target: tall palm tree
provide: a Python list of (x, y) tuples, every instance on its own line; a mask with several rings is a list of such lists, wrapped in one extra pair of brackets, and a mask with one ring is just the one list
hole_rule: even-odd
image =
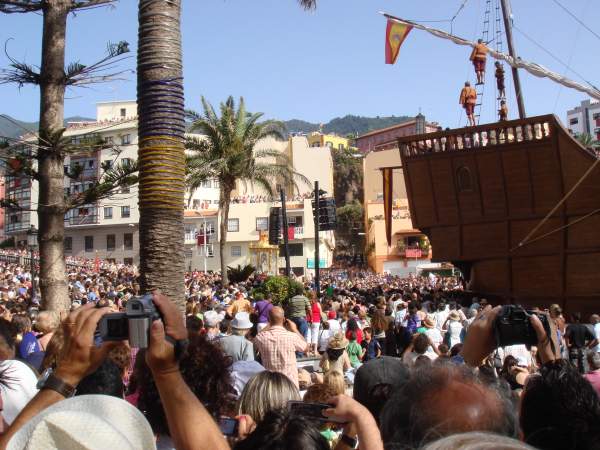
[(580, 144), (587, 148), (593, 148), (600, 145), (600, 141), (596, 140), (591, 134), (587, 133), (581, 133), (576, 135), (576, 139), (578, 140)]
[(184, 141), (185, 125), (180, 22), (181, 0), (140, 0), (138, 12), (139, 29), (137, 70), (138, 76), (138, 110), (139, 130), (138, 135), (140, 235), (140, 270), (142, 290), (147, 292), (158, 288), (173, 300), (182, 309), (184, 305), (184, 229), (183, 218), (185, 183), (185, 158)]
[(309, 182), (304, 176), (294, 171), (287, 155), (276, 150), (266, 149), (259, 150), (255, 148), (258, 142), (269, 137), (283, 139), (283, 124), (275, 121), (258, 122), (263, 113), (248, 113), (242, 98), (237, 109), (233, 97), (229, 97), (226, 102), (220, 104), (220, 118), (209, 102), (202, 97), (203, 115), (188, 110), (188, 117), (193, 120), (191, 131), (197, 131), (205, 136), (200, 139), (190, 140), (187, 146), (189, 152), (188, 161), (189, 172), (187, 182), (189, 186), (197, 185), (198, 181), (206, 179), (208, 167), (209, 176), (218, 180), (220, 184), (219, 208), (220, 212), (220, 230), (219, 243), (221, 271), (224, 283), (227, 282), (227, 267), (224, 248), (226, 243), (231, 195), (238, 183), (258, 185), (270, 196), (274, 195), (273, 184), (278, 183), (284, 186), (297, 187), (296, 181)]

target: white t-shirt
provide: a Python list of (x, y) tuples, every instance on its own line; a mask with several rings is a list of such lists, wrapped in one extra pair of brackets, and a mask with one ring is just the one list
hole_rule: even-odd
[[(594, 332), (596, 339), (598, 339), (600, 341), (600, 323), (596, 323), (593, 328), (594, 328)], [(600, 343), (599, 343), (597, 347), (596, 345), (595, 352), (600, 352)]]
[(7, 380), (8, 387), (2, 384), (0, 386), (0, 394), (2, 398), (3, 406), (2, 416), (8, 425), (12, 423), (16, 417), (31, 399), (37, 394), (38, 390), (36, 386), (37, 382), (37, 378), (33, 370), (24, 363), (16, 360), (5, 360), (0, 363), (0, 372), (3, 372)]

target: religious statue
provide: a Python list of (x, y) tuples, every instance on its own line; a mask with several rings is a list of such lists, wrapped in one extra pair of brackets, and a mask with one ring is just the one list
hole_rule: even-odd
[(478, 41), (474, 48), (471, 54), (470, 59), (473, 63), (475, 71), (477, 78), (477, 84), (483, 84), (485, 77), (485, 69), (488, 50), (487, 46), (482, 39), (478, 39)]
[(475, 126), (476, 124), (474, 116), (474, 111), (477, 100), (477, 93), (475, 89), (471, 87), (470, 82), (466, 81), (464, 87), (461, 91), (460, 96), (460, 104), (464, 107), (470, 126)]

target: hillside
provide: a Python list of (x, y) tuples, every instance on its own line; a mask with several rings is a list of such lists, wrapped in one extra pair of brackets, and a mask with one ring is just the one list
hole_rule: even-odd
[[(324, 133), (332, 133), (344, 136), (349, 134), (356, 135), (360, 135), (370, 131), (387, 127), (412, 119), (412, 117), (406, 116), (368, 117), (351, 115), (347, 115), (343, 117), (334, 118), (323, 126)], [(284, 122), (289, 133), (310, 133), (319, 129), (319, 124), (312, 123), (300, 120), (290, 120)]]
[[(412, 119), (412, 117), (404, 116), (370, 117), (350, 115), (335, 118), (322, 126), (325, 133), (332, 133), (344, 136), (349, 134), (356, 135), (360, 135), (370, 131), (387, 127)], [(31, 130), (37, 130), (38, 126), (38, 122), (25, 122), (14, 119), (9, 116), (0, 116), (0, 138), (4, 137), (15, 138)], [(309, 133), (319, 130), (320, 124), (308, 122), (303, 120), (294, 119), (283, 122), (289, 133)], [(66, 118), (64, 122), (77, 121), (93, 121), (93, 119), (78, 116)]]
[[(16, 138), (30, 131), (34, 131), (38, 129), (38, 122), (23, 122), (6, 115), (0, 115), (0, 139), (5, 137), (8, 138)], [(67, 122), (84, 121), (93, 121), (93, 119), (77, 116), (67, 118), (64, 121), (66, 125)]]

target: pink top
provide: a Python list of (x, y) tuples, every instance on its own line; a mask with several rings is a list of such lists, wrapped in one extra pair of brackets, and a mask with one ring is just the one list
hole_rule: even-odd
[(598, 395), (600, 396), (600, 370), (596, 370), (583, 375), (590, 383)]

